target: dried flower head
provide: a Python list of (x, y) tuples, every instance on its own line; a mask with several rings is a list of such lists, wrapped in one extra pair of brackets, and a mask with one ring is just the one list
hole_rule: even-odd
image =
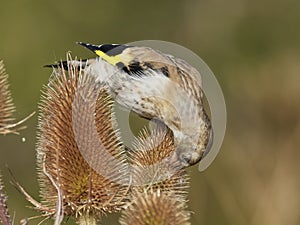
[(167, 127), (160, 123), (158, 123), (156, 128), (150, 133), (145, 130), (136, 140), (134, 150), (130, 151), (131, 173), (133, 181), (130, 202), (128, 207), (123, 213), (120, 222), (123, 225), (136, 224), (134, 225), (158, 224), (162, 225), (166, 224), (189, 224), (190, 213), (185, 211), (186, 205), (186, 196), (189, 185), (189, 178), (186, 172), (182, 168), (179, 163), (173, 155), (175, 150), (172, 132)]
[(8, 76), (5, 71), (3, 61), (0, 61), (0, 134), (6, 134), (13, 133), (18, 134), (18, 131), (27, 127), (24, 126), (20, 127), (16, 127), (21, 124), (32, 116), (34, 113), (28, 116), (24, 119), (18, 122), (14, 122), (14, 117), (13, 119), (12, 115), (15, 110), (15, 107), (13, 103), (10, 91), (9, 92)]
[(9, 87), (7, 79), (8, 79), (8, 76), (5, 71), (3, 61), (0, 61), (0, 134), (6, 134), (14, 131), (8, 128), (10, 128), (10, 124), (13, 120), (12, 115), (15, 110), (15, 108), (12, 101), (11, 94), (9, 90)]
[(120, 140), (120, 136), (116, 129), (116, 124), (112, 108), (112, 102), (104, 88), (100, 88), (93, 78), (80, 69), (70, 66), (67, 71), (60, 69), (55, 70), (43, 96), (40, 108), (39, 127), (39, 133), (37, 145), (38, 171), (39, 181), (41, 188), (40, 194), (42, 199), (43, 210), (46, 214), (60, 216), (57, 214), (75, 216), (80, 224), (94, 224), (103, 213), (117, 211), (121, 209), (125, 202), (128, 190), (128, 181), (126, 177), (127, 169), (124, 147)]
[(184, 209), (186, 209), (185, 202), (180, 201), (171, 193), (161, 192), (158, 188), (156, 191), (150, 192), (138, 193), (133, 200), (131, 205), (124, 211), (120, 219), (121, 225), (152, 225), (156, 224), (163, 225), (187, 225), (191, 224), (188, 221), (190, 217), (190, 213)]
[(134, 188), (136, 191), (143, 192), (148, 189), (157, 189), (168, 192), (170, 191), (178, 197), (185, 199), (187, 191), (189, 187), (189, 178), (185, 170), (181, 168), (180, 164), (174, 156), (175, 152), (174, 140), (171, 130), (161, 123), (157, 123), (157, 126), (151, 132), (151, 133), (146, 130), (135, 140), (134, 146), (134, 150), (130, 151), (131, 172)]

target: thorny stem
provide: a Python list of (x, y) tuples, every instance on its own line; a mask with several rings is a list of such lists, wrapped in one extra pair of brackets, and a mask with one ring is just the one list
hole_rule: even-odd
[(3, 225), (11, 225), (13, 224), (8, 213), (7, 207), (6, 204), (6, 197), (3, 192), (2, 190), (1, 179), (0, 180), (0, 223), (2, 222)]
[(58, 200), (57, 198), (56, 214), (55, 221), (54, 225), (60, 225), (63, 219), (64, 215), (62, 203), (62, 194), (60, 189), (56, 183), (55, 182), (51, 175), (47, 172), (45, 162), (46, 155), (44, 155), (43, 162), (43, 170), (44, 174), (48, 177), (53, 185), (57, 190)]

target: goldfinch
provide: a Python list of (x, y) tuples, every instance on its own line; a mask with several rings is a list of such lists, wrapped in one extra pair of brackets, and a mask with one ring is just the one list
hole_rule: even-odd
[[(213, 140), (213, 133), (210, 120), (203, 106), (203, 94), (200, 73), (193, 67), (183, 60), (148, 47), (140, 47), (127, 45), (113, 44), (93, 45), (80, 42), (78, 44), (92, 51), (97, 55), (97, 59), (84, 60), (80, 65), (85, 67), (86, 72), (96, 77), (99, 82), (107, 85), (110, 89), (112, 97), (121, 105), (148, 119), (157, 119), (161, 121), (171, 129), (173, 133), (177, 159), (184, 168), (198, 163), (209, 151)], [(78, 61), (72, 61), (72, 65), (79, 65)], [(67, 66), (67, 62), (62, 62), (63, 67)]]

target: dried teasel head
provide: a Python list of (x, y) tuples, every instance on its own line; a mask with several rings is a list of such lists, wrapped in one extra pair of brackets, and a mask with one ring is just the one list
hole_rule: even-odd
[(0, 134), (5, 134), (10, 133), (15, 131), (10, 129), (11, 125), (11, 123), (13, 120), (12, 115), (15, 110), (15, 108), (12, 101), (11, 94), (9, 90), (9, 87), (7, 79), (8, 79), (8, 76), (5, 71), (3, 61), (0, 61)]
[(0, 175), (0, 223), (1, 221), (3, 225), (11, 225), (13, 224), (10, 217), (6, 203), (7, 196), (4, 193), (3, 188), (4, 188), (2, 183), (1, 174)]
[(20, 127), (21, 126), (18, 126), (31, 117), (34, 113), (28, 116), (24, 119), (18, 122), (14, 122), (14, 117), (13, 119), (12, 115), (15, 110), (15, 107), (12, 100), (11, 94), (9, 90), (8, 79), (8, 75), (6, 74), (4, 66), (3, 61), (0, 61), (0, 134), (6, 134), (13, 133), (18, 134), (18, 131), (27, 127), (24, 126)]
[(189, 178), (185, 170), (181, 166), (176, 157), (172, 157), (175, 152), (174, 141), (171, 130), (161, 123), (157, 123), (157, 127), (153, 129), (151, 133), (145, 130), (136, 140), (133, 150), (130, 153), (132, 183), (130, 203), (128, 203), (128, 208), (122, 212), (122, 216), (120, 220), (122, 225), (126, 225), (133, 224), (137, 225), (156, 224), (179, 224), (189, 224), (190, 213), (186, 210), (186, 201), (187, 190), (189, 186)]
[(176, 197), (171, 193), (161, 192), (158, 188), (157, 190), (149, 192), (140, 193), (136, 195), (132, 201), (130, 206), (124, 211), (120, 219), (121, 225), (150, 225), (154, 224), (165, 225), (189, 225), (190, 212), (186, 211), (186, 206), (184, 202), (178, 201)]
[(61, 69), (55, 69), (42, 98), (38, 127), (39, 131), (37, 146), (37, 159), (39, 183), (41, 188), (40, 192), (42, 206), (41, 210), (47, 215), (56, 215), (56, 221), (62, 221), (57, 218), (66, 215), (75, 216), (79, 224), (95, 224), (102, 214), (120, 210), (126, 201), (128, 193), (127, 162), (125, 156), (125, 150), (118, 133), (112, 107), (112, 102), (104, 87), (100, 87), (93, 77), (80, 68), (69, 66), (68, 71)]
[(171, 192), (179, 198), (185, 199), (189, 185), (189, 177), (184, 169), (180, 165), (176, 157), (173, 157), (175, 153), (174, 139), (173, 138), (172, 131), (162, 123), (158, 122), (156, 127), (150, 132), (145, 129), (135, 141), (133, 150), (130, 153), (131, 170), (133, 189), (139, 192), (143, 192), (150, 189), (158, 189), (163, 192)]

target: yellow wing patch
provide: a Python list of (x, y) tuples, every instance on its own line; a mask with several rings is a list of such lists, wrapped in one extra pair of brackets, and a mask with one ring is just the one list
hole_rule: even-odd
[(120, 62), (122, 62), (121, 59), (121, 55), (111, 56), (110, 56), (103, 52), (99, 50), (96, 50), (95, 53), (100, 57), (109, 63), (113, 65), (115, 65)]

